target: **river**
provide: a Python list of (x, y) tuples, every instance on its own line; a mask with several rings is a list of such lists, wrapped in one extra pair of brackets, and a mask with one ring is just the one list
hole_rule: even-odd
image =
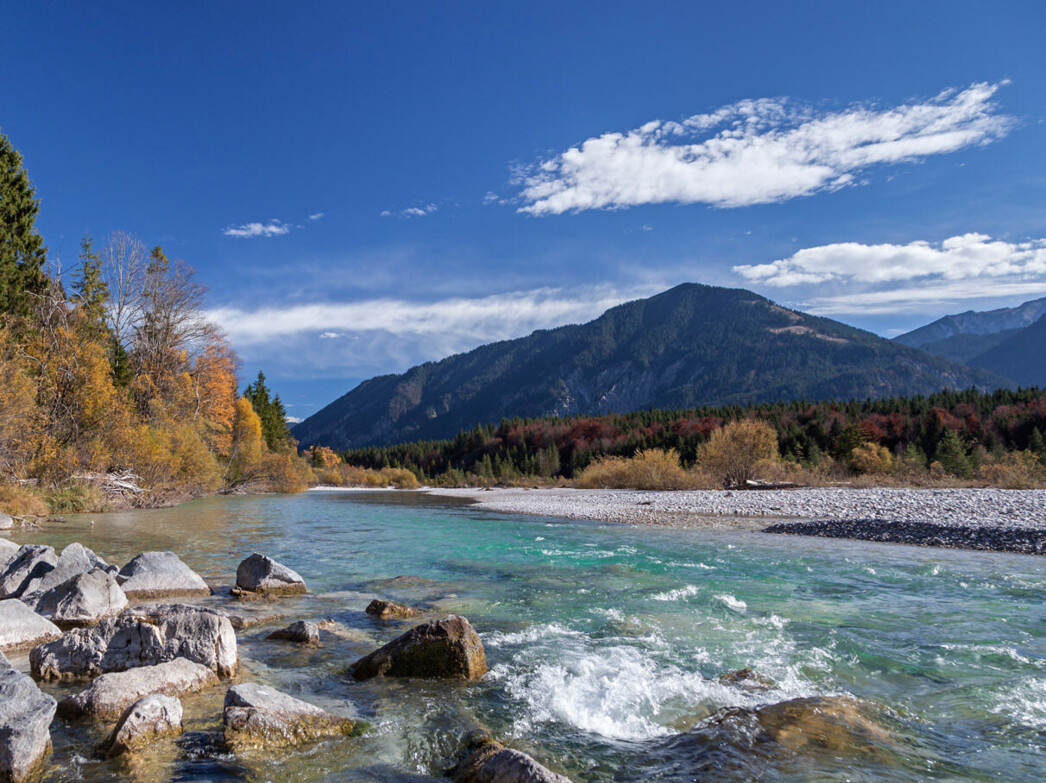
[[(481, 726), (580, 783), (587, 781), (923, 781), (1042, 781), (1046, 774), (1046, 560), (1035, 557), (733, 532), (576, 522), (484, 512), (454, 500), (410, 492), (312, 492), (299, 495), (208, 498), (174, 508), (76, 517), (12, 538), (61, 546), (77, 540), (119, 566), (142, 550), (172, 549), (214, 585), (231, 585), (238, 561), (257, 550), (299, 571), (311, 595), (248, 606), (247, 611), (284, 613), (285, 621), (240, 632), (241, 681), (262, 681), (370, 725), (364, 737), (323, 742), (293, 751), (232, 757), (215, 741), (224, 689), (186, 697), (187, 735), (132, 762), (96, 757), (105, 729), (57, 722), (47, 780), (424, 780), (441, 774), (465, 732)], [(357, 684), (344, 672), (348, 664), (407, 629), (410, 624), (376, 622), (362, 611), (376, 595), (467, 616), (483, 637), (491, 672), (476, 684), (377, 680)], [(847, 742), (770, 740), (753, 730), (752, 710), (798, 697), (854, 696), (873, 730), (839, 728)], [(319, 648), (303, 650), (264, 638), (272, 629), (303, 618), (332, 619)], [(718, 681), (718, 676), (748, 666), (770, 685), (759, 688)], [(702, 723), (722, 708), (738, 708), (732, 721)], [(219, 593), (208, 602), (223, 607), (233, 601)], [(71, 686), (47, 686), (58, 697)]]

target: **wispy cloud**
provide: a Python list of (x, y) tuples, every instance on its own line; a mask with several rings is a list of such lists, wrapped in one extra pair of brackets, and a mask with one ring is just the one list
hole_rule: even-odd
[(439, 207), (434, 203), (430, 203), (421, 207), (411, 207), (398, 211), (384, 210), (380, 213), (382, 217), (397, 217), (404, 218), (423, 217), (437, 211)]
[(725, 208), (777, 202), (857, 184), (857, 174), (872, 165), (900, 163), (989, 143), (1003, 137), (1014, 124), (1013, 118), (999, 113), (993, 97), (1003, 83), (976, 83), (963, 90), (947, 90), (928, 100), (883, 109), (873, 105), (858, 105), (827, 113), (783, 99), (747, 100), (677, 122), (655, 120), (631, 131), (603, 133), (523, 171), (517, 177), (523, 213), (543, 215), (659, 203), (701, 203)]
[(883, 315), (902, 314), (935, 315), (953, 311), (974, 299), (1012, 303), (1046, 295), (1046, 280), (994, 280), (986, 285), (985, 280), (971, 279), (962, 281), (903, 286), (884, 290), (859, 292), (812, 298), (806, 301), (792, 303), (797, 307), (813, 314), (838, 316), (847, 315)]
[(231, 225), (225, 228), (222, 233), (226, 236), (238, 238), (248, 238), (282, 236), (289, 233), (292, 226), (279, 220), (274, 219), (266, 223), (254, 222), (238, 225)]
[(224, 308), (211, 311), (210, 318), (221, 324), (237, 344), (262, 341), (285, 336), (312, 333), (322, 339), (333, 339), (351, 334), (379, 331), (403, 335), (454, 334), (466, 341), (488, 341), (520, 336), (536, 329), (591, 319), (610, 307), (660, 289), (656, 286), (627, 290), (598, 286), (569, 291), (556, 288), (546, 288), (473, 298), (451, 298), (430, 302), (419, 302), (394, 299), (378, 299), (340, 303), (323, 303), (276, 306), (251, 310)]
[(308, 218), (311, 221), (319, 221), (325, 216), (325, 212), (314, 213), (309, 215)]

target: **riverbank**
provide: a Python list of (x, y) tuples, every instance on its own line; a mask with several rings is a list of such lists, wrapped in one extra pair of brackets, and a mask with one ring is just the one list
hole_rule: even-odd
[(1046, 553), (1046, 490), (950, 489), (881, 489), (813, 488), (755, 491), (650, 491), (510, 488), (506, 489), (432, 489), (433, 494), (470, 500), (489, 511), (636, 524), (743, 530), (861, 539), (898, 543), (1041, 554)]

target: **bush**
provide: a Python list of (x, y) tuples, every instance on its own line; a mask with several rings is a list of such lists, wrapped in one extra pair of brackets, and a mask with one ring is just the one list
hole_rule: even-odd
[(689, 484), (687, 474), (681, 467), (678, 454), (674, 449), (666, 450), (653, 449), (639, 452), (632, 458), (614, 457), (606, 457), (598, 459), (583, 470), (577, 481), (577, 486), (584, 488), (604, 488), (660, 490), (683, 489)]
[(757, 475), (762, 463), (777, 461), (779, 456), (776, 432), (768, 423), (756, 419), (744, 419), (731, 422), (713, 431), (708, 442), (702, 445), (698, 452), (698, 465), (722, 482), (723, 487), (743, 486)]
[(44, 491), (44, 496), (51, 513), (58, 514), (103, 512), (107, 507), (107, 501), (101, 490), (93, 485), (74, 483)]
[(978, 475), (981, 480), (993, 486), (1008, 489), (1032, 489), (1046, 486), (1046, 468), (1035, 453), (1027, 451), (1006, 454), (994, 463), (983, 465), (980, 469)]
[(884, 446), (869, 442), (860, 445), (851, 450), (849, 457), (849, 465), (852, 471), (860, 475), (882, 475), (892, 472), (894, 465), (894, 459), (888, 450)]
[(0, 485), (0, 512), (16, 517), (46, 516), (49, 511), (47, 503), (36, 489), (21, 484), (5, 483)]

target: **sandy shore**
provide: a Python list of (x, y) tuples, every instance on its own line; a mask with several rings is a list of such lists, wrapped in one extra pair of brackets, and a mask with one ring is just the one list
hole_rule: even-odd
[(540, 489), (433, 489), (432, 494), (467, 499), (490, 511), (612, 522), (762, 531), (928, 545), (1046, 554), (1046, 490), (949, 489), (873, 489), (817, 488), (770, 491), (693, 491), (661, 492), (616, 490)]

